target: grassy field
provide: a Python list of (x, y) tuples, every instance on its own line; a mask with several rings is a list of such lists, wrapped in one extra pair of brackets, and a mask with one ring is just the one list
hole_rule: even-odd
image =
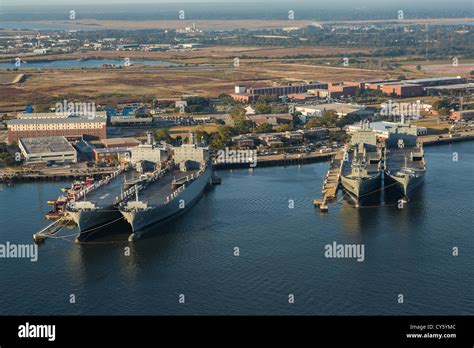
[[(20, 110), (27, 104), (50, 106), (63, 99), (101, 103), (148, 101), (154, 98), (176, 98), (185, 95), (198, 95), (206, 97), (216, 97), (223, 93), (232, 93), (235, 84), (243, 83), (249, 86), (271, 85), (276, 83), (283, 84), (300, 80), (337, 82), (345, 80), (364, 80), (388, 78), (396, 78), (401, 75), (411, 78), (460, 75), (467, 76), (467, 68), (464, 74), (447, 69), (439, 69), (440, 64), (448, 66), (450, 62), (432, 62), (437, 68), (429, 69), (430, 63), (423, 62), (424, 70), (418, 71), (412, 58), (380, 58), (381, 66), (376, 66), (350, 62), (348, 67), (341, 66), (341, 58), (287, 58), (309, 54), (333, 54), (341, 52), (342, 48), (316, 47), (294, 48), (273, 47), (207, 47), (200, 50), (189, 52), (89, 52), (80, 55), (105, 58), (129, 58), (137, 65), (122, 69), (108, 69), (104, 68), (84, 69), (21, 69), (28, 77), (27, 81), (12, 85), (0, 85), (0, 112)], [(133, 60), (140, 58), (164, 60), (184, 64), (176, 67), (154, 66), (140, 66), (138, 61)], [(399, 62), (400, 66), (388, 69), (385, 64)], [(241, 57), (239, 66), (234, 68), (234, 57)], [(79, 55), (64, 55), (50, 58), (71, 58)], [(459, 64), (474, 64), (472, 61)], [(370, 55), (368, 51), (361, 54)], [(14, 74), (8, 74), (8, 78)]]
[(71, 27), (106, 28), (131, 29), (177, 29), (192, 26), (193, 22), (196, 24), (197, 28), (204, 29), (263, 29), (291, 27), (302, 27), (317, 23), (322, 25), (339, 23), (344, 24), (386, 23), (414, 24), (455, 23), (463, 23), (473, 21), (473, 18), (440, 18), (428, 19), (424, 18), (399, 20), (395, 19), (389, 20), (366, 20), (344, 21), (329, 21), (307, 20), (205, 20), (175, 20), (145, 21), (93, 20), (53, 21), (39, 21), (39, 23), (48, 24), (56, 24), (67, 25)]
[(217, 131), (218, 126), (214, 124), (210, 124), (212, 125), (208, 125), (186, 126), (181, 126), (173, 127), (169, 129), (169, 133), (171, 138), (176, 138), (177, 136), (181, 136), (182, 138), (189, 137), (189, 132), (193, 131), (191, 132), (203, 131), (207, 133), (213, 133)]

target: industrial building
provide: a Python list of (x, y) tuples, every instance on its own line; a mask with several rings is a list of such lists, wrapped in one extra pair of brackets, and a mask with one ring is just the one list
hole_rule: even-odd
[(253, 87), (247, 88), (243, 85), (235, 85), (235, 92), (231, 96), (234, 100), (248, 103), (256, 101), (258, 97), (263, 95), (268, 96), (278, 96), (276, 97), (285, 96), (291, 94), (295, 94), (306, 93), (310, 89), (326, 89), (328, 85), (327, 83), (315, 83), (311, 82), (306, 84), (293, 84), (278, 86), (257, 87)]
[(65, 137), (58, 136), (56, 137), (26, 138), (19, 139), (18, 144), (22, 155), (25, 160), (26, 164), (58, 164), (77, 163), (77, 153), (73, 146), (69, 143)]
[(351, 116), (356, 115), (363, 119), (374, 116), (374, 111), (369, 109), (365, 106), (361, 105), (350, 104), (340, 103), (329, 103), (331, 104), (310, 105), (296, 106), (295, 110), (302, 113), (302, 115), (307, 117), (310, 116), (321, 117), (325, 111), (333, 111), (340, 117)]
[(390, 96), (405, 97), (412, 97), (421, 96), (425, 94), (424, 89), (421, 85), (408, 83), (388, 83), (381, 86), (381, 91), (386, 94)]
[(461, 92), (466, 93), (473, 93), (474, 91), (474, 83), (464, 83), (462, 84), (447, 85), (439, 86), (427, 87), (426, 90), (428, 95), (441, 94), (448, 94)]
[(15, 119), (7, 122), (8, 134), (8, 142), (11, 144), (17, 143), (20, 138), (48, 137), (55, 136), (63, 136), (69, 138), (77, 138), (106, 139), (106, 118), (100, 117), (92, 118), (71, 116), (64, 118), (50, 118), (28, 119)]
[[(399, 123), (382, 121), (380, 122), (371, 122), (368, 127), (379, 137), (382, 139), (387, 139), (391, 131), (403, 125), (402, 123)], [(357, 123), (347, 126), (347, 133), (354, 133), (359, 130), (363, 129), (362, 123)], [(427, 128), (418, 126), (417, 125), (416, 130), (418, 136), (427, 134)], [(410, 127), (407, 124), (406, 127)]]

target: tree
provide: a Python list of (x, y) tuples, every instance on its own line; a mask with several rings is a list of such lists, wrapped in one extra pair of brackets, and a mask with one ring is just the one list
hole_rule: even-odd
[(264, 123), (259, 125), (255, 128), (255, 132), (258, 133), (268, 133), (273, 131), (273, 127), (271, 125), (267, 123)]
[(432, 105), (433, 109), (437, 110), (438, 111), (442, 109), (449, 109), (451, 106), (451, 104), (449, 100), (445, 98), (438, 100), (433, 103)]
[(338, 116), (335, 110), (324, 110), (321, 119), (321, 124), (328, 126), (334, 126), (336, 123), (338, 119)]
[(220, 94), (218, 98), (222, 103), (227, 104), (234, 104), (234, 101), (230, 95), (223, 93), (221, 94)]
[(217, 132), (212, 134), (210, 142), (210, 146), (215, 149), (221, 149), (228, 145), (231, 141), (231, 137), (235, 134), (235, 130), (228, 126), (222, 125), (218, 127)]
[(268, 114), (272, 112), (272, 108), (271, 107), (264, 98), (259, 98), (255, 105), (255, 110), (257, 114)]
[(234, 122), (234, 127), (233, 127), (238, 134), (245, 134), (250, 132), (252, 127), (253, 127), (253, 123), (251, 121), (247, 120), (238, 120)]
[(195, 138), (198, 143), (205, 142), (207, 145), (209, 142), (211, 137), (210, 136), (208, 133), (202, 130), (197, 130), (195, 133)]
[(233, 119), (240, 118), (244, 115), (245, 115), (246, 111), (244, 107), (240, 105), (236, 105), (238, 106), (233, 107), (231, 111), (230, 110), (230, 115)]
[(314, 117), (309, 120), (308, 121), (305, 126), (305, 127), (309, 129), (309, 128), (313, 128), (321, 126), (320, 120), (318, 118)]
[(277, 132), (281, 132), (292, 131), (293, 129), (291, 125), (289, 124), (284, 124), (277, 127)]
[(172, 139), (171, 138), (169, 134), (169, 129), (165, 128), (160, 128), (162, 129), (159, 129), (155, 132), (154, 137), (156, 141), (163, 141), (168, 142)]

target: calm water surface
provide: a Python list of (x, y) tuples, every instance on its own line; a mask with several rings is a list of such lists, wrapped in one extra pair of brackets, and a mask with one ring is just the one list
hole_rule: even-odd
[[(48, 240), (40, 247), (38, 263), (27, 260), (0, 259), (0, 314), (320, 314), (474, 314), (474, 242), (473, 215), (474, 142), (425, 148), (428, 167), (425, 183), (404, 210), (392, 204), (356, 209), (347, 201), (331, 206), (329, 214), (322, 214), (312, 206), (312, 200), (318, 196), (328, 163), (321, 163), (301, 166), (258, 168), (251, 172), (247, 170), (221, 171), (222, 184), (208, 191), (191, 211), (170, 224), (153, 228), (155, 233), (133, 244), (127, 243), (126, 224), (114, 224), (109, 236), (97, 244), (77, 245), (65, 240)], [(48, 211), (47, 200), (56, 196), (65, 183), (28, 183), (0, 187), (0, 243), (31, 243), (33, 233), (46, 225), (43, 215)], [(341, 243), (364, 243), (366, 261), (360, 263), (353, 259), (329, 259), (324, 257), (324, 246), (334, 241)], [(178, 304), (178, 294), (185, 294), (186, 304)], [(405, 304), (397, 304), (397, 294), (404, 294)], [(124, 247), (131, 245), (131, 256), (124, 256)], [(69, 304), (69, 294), (76, 294), (76, 304)], [(288, 294), (295, 294), (295, 304), (288, 304)], [(459, 247), (459, 257), (452, 256), (452, 247)], [(453, 151), (459, 153), (459, 162), (452, 162)], [(240, 248), (240, 257), (233, 256), (234, 247)], [(73, 229), (62, 231), (63, 235), (75, 233)], [(295, 208), (289, 209), (289, 200), (294, 200)]]

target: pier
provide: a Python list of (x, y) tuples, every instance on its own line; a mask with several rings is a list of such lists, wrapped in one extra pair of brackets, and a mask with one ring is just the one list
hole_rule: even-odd
[[(261, 156), (257, 156), (257, 161), (256, 165), (251, 164), (255, 167), (262, 167), (283, 166), (307, 164), (321, 162), (330, 160), (337, 152), (333, 151), (323, 152), (315, 151), (310, 153), (286, 154), (282, 154)], [(251, 163), (219, 163), (215, 161), (213, 163), (213, 169), (219, 170), (228, 169), (249, 168)]]
[(344, 156), (345, 150), (341, 150), (335, 154), (330, 163), (330, 167), (324, 181), (322, 189), (322, 194), (321, 198), (314, 200), (314, 206), (319, 207), (322, 212), (326, 212), (330, 209), (328, 203), (336, 198), (337, 193), (339, 186), (343, 163)]

